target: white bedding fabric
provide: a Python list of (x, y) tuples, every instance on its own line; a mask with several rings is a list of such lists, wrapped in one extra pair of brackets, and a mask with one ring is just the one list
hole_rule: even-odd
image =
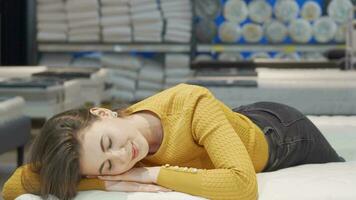
[[(262, 173), (257, 174), (259, 195), (259, 200), (327, 200), (352, 200), (356, 199), (356, 190), (354, 189), (356, 184), (356, 161), (341, 163), (315, 164), (303, 165), (279, 170), (274, 172)], [(141, 199), (150, 200), (195, 200), (204, 199), (199, 197), (177, 192), (144, 193), (142, 192), (129, 193), (117, 192), (90, 191), (80, 192), (74, 200), (92, 200), (96, 199), (105, 200), (137, 200)], [(40, 200), (42, 199), (34, 195), (26, 194), (17, 198), (16, 200)]]
[[(304, 165), (283, 169), (273, 172), (261, 173), (257, 174), (259, 195), (259, 200), (352, 200), (356, 199), (356, 192), (355, 188), (356, 184), (356, 116), (307, 116), (320, 130), (330, 143), (341, 156), (345, 158), (348, 162), (342, 163), (312, 164)], [(175, 192), (163, 193), (142, 193), (138, 192), (134, 193), (109, 192), (97, 191), (87, 191), (79, 193), (75, 200), (92, 200), (96, 199), (107, 200), (119, 200), (123, 199), (128, 200), (140, 199), (151, 200), (176, 200), (180, 199), (189, 200), (203, 199), (202, 198), (182, 193)], [(27, 194), (17, 198), (17, 200), (41, 200), (38, 196)]]

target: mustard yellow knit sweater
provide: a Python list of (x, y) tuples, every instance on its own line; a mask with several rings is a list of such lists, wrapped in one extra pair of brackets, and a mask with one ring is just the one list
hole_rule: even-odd
[[(198, 86), (186, 84), (179, 84), (135, 104), (126, 109), (127, 114), (131, 114), (139, 111), (146, 110), (153, 112), (161, 119), (164, 134), (162, 144), (156, 153), (145, 158), (142, 162), (145, 166), (162, 166), (158, 176), (157, 184), (177, 191), (205, 197), (211, 199), (239, 199), (243, 200), (258, 199), (256, 172), (262, 172), (268, 160), (268, 144), (261, 130), (245, 116), (234, 112), (220, 101), (214, 97), (208, 89)], [(10, 179), (4, 184), (3, 195), (5, 200), (11, 200), (26, 192), (21, 185), (21, 173), (26, 172), (32, 183), (38, 183), (38, 175), (32, 174), (26, 167), (17, 169)], [(78, 186), (78, 190), (104, 189), (103, 183), (95, 179), (83, 179)]]

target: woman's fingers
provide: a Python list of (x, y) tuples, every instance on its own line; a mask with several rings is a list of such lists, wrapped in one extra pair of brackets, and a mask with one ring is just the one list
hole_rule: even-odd
[(145, 184), (133, 182), (129, 182), (119, 181), (121, 182), (115, 181), (105, 181), (105, 184), (106, 190), (111, 191), (131, 192), (160, 192), (158, 191), (166, 192), (173, 191), (171, 190), (157, 185), (149, 184)]

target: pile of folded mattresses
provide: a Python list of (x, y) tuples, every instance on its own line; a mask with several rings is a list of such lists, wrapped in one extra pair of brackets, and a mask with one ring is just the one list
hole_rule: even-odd
[(143, 62), (143, 66), (140, 70), (138, 76), (137, 86), (137, 90), (135, 92), (135, 100), (139, 100), (138, 101), (153, 95), (159, 92), (163, 89), (164, 75), (164, 70), (163, 66), (159, 63), (151, 60), (146, 60)]
[(58, 78), (69, 81), (74, 81), (80, 84), (80, 91), (79, 95), (85, 103), (91, 103), (95, 105), (99, 105), (102, 100), (106, 99), (107, 94), (105, 92), (105, 78), (108, 72), (104, 69), (94, 68), (85, 68), (79, 67), (75, 68), (71, 67), (59, 67), (53, 68), (54, 67), (46, 69), (46, 71), (35, 73), (31, 76), (37, 77)]
[(142, 59), (136, 56), (120, 54), (106, 53), (102, 55), (101, 60), (102, 65), (107, 71), (107, 79), (108, 83), (112, 86), (109, 91), (111, 99), (126, 101), (134, 101), (135, 98), (136, 84), (138, 77), (139, 72), (142, 67), (143, 63)]
[(22, 97), (10, 96), (6, 97), (4, 96), (0, 96), (0, 154), (10, 150), (18, 149), (20, 155), (18, 157), (18, 164), (21, 164), (23, 160), (23, 147), (27, 142), (30, 138), (31, 124), (30, 118), (24, 116), (25, 105), (25, 101)]
[(164, 88), (168, 88), (183, 82), (187, 82), (189, 78), (193, 75), (193, 71), (190, 68), (190, 57), (185, 54), (181, 54), (173, 53), (171, 54), (166, 54), (165, 57), (165, 79)]
[(49, 41), (54, 42), (62, 42), (67, 41), (68, 37), (68, 29), (67, 14), (65, 10), (65, 2), (62, 0), (54, 0), (50, 1), (46, 0), (37, 0), (37, 40), (41, 42), (45, 42)]
[(69, 29), (68, 36), (68, 42), (95, 42), (100, 41), (100, 32), (101, 34), (100, 25), (100, 21), (99, 8), (100, 4), (98, 0), (67, 0), (65, 5), (68, 22)]
[(25, 113), (31, 117), (36, 118), (47, 118), (62, 111), (79, 107), (84, 105), (85, 102), (91, 102), (98, 105), (103, 97), (105, 70), (100, 70), (76, 68), (58, 68), (36, 67), (0, 67), (0, 96), (9, 96), (14, 95), (23, 97), (26, 100)]
[[(190, 82), (206, 86), (214, 93), (216, 97), (224, 102), (231, 107), (235, 107), (261, 101), (271, 101), (283, 103), (293, 106), (297, 108), (306, 114), (329, 115), (351, 115), (356, 114), (356, 106), (355, 102), (356, 96), (356, 71), (344, 71), (337, 69), (278, 69), (256, 68), (258, 76), (241, 76), (219, 77), (208, 76), (194, 77)], [(220, 84), (222, 80), (225, 84)]]
[(66, 82), (61, 79), (48, 78), (28, 77), (21, 78), (12, 78), (6, 79), (0, 82), (0, 95), (10, 95), (12, 96), (17, 95), (22, 97), (26, 100), (26, 104), (25, 113), (34, 118), (47, 118), (55, 114), (65, 110), (77, 107), (81, 105), (81, 98), (77, 96), (80, 92), (80, 88), (78, 83), (72, 82)]

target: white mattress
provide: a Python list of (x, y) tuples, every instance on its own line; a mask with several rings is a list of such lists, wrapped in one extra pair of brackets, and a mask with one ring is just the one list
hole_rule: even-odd
[[(79, 93), (81, 93), (82, 98), (78, 98), (82, 101), (93, 103), (95, 105), (99, 105), (105, 96), (104, 91), (105, 80), (107, 75), (107, 69), (101, 69), (97, 72), (92, 74), (90, 78), (81, 78), (75, 79), (79, 84), (80, 88)], [(50, 68), (46, 66), (27, 66), (21, 67), (18, 66), (14, 67), (0, 67), (0, 78), (11, 78), (26, 77), (30, 77), (36, 73), (44, 72)], [(66, 103), (66, 107), (74, 107), (69, 105), (71, 103)], [(78, 97), (78, 90), (75, 95)], [(67, 65), (61, 65), (64, 66), (69, 66)]]
[[(308, 116), (317, 126), (340, 155), (344, 157), (348, 162), (342, 163), (312, 164), (304, 165), (283, 169), (276, 171), (275, 172), (257, 173), (259, 200), (322, 200), (352, 200), (356, 199), (356, 191), (354, 187), (356, 184), (356, 145), (356, 116)], [(135, 192), (131, 193), (115, 192), (93, 191), (80, 192), (74, 200), (92, 200), (96, 199), (107, 200), (135, 200), (133, 199), (158, 200), (164, 199), (167, 200), (197, 200), (202, 198), (178, 192), (158, 193), (147, 193)], [(17, 198), (17, 200), (42, 200), (34, 195), (26, 194)]]
[[(356, 184), (356, 161), (352, 161), (354, 162), (303, 165), (284, 169), (273, 172), (261, 173), (257, 174), (258, 186), (259, 200), (324, 200), (352, 200), (356, 199), (356, 191), (354, 188)], [(205, 199), (199, 197), (177, 192), (168, 192), (152, 193), (134, 192), (130, 193), (118, 192), (90, 191), (86, 191), (84, 192), (80, 192), (74, 200), (92, 200), (96, 199), (105, 200), (137, 200), (141, 199), (150, 200), (196, 200)], [(18, 200), (41, 200), (41, 198), (37, 196), (29, 194), (25, 194), (15, 199)]]
[[(309, 70), (301, 69), (262, 69), (257, 69), (258, 73), (258, 77), (224, 77), (224, 79), (239, 80), (251, 80), (257, 82), (257, 87), (251, 87), (231, 86), (227, 87), (207, 86), (214, 94), (219, 99), (231, 107), (236, 107), (260, 101), (271, 101), (284, 103), (297, 108), (306, 114), (325, 115), (331, 114), (334, 115), (352, 115), (356, 114), (356, 71), (343, 71), (335, 69), (313, 69)], [(208, 77), (204, 79), (217, 79), (220, 77)]]
[(14, 97), (6, 99), (2, 99), (2, 97), (0, 97), (0, 124), (5, 123), (8, 121), (21, 117), (24, 113), (25, 103), (24, 99), (21, 97)]

